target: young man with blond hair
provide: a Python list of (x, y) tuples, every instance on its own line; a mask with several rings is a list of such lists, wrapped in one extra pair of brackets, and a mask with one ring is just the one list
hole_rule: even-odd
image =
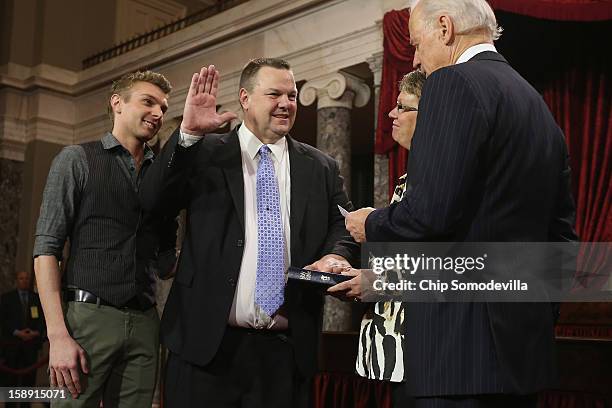
[[(98, 407), (101, 400), (108, 407), (151, 407), (157, 366), (159, 321), (155, 307), (153, 270), (160, 251), (173, 252), (172, 220), (155, 220), (143, 212), (138, 197), (139, 185), (153, 159), (153, 153), (146, 143), (154, 137), (161, 128), (171, 86), (163, 75), (148, 71), (127, 74), (112, 85), (109, 106), (113, 132), (106, 133), (100, 141), (65, 147), (54, 160), (48, 176), (37, 226), (34, 253), (36, 274), (42, 305), (45, 311), (50, 347), (49, 372), (51, 385), (68, 388), (73, 399), (59, 401), (55, 406)], [(59, 266), (65, 241), (70, 240), (70, 253), (63, 278)], [(161, 242), (159, 236), (167, 238), (166, 242)]]

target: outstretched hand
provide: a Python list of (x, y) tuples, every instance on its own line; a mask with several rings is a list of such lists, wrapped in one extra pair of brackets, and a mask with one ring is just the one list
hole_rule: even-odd
[(194, 73), (185, 102), (181, 131), (193, 135), (203, 135), (217, 129), (227, 122), (238, 118), (233, 112), (226, 112), (222, 114), (217, 113), (216, 108), (216, 99), (218, 90), (219, 74), (213, 64), (208, 67), (202, 67), (199, 73)]

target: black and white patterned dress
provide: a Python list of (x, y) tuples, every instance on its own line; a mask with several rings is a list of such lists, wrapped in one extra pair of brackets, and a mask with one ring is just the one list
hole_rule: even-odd
[[(356, 367), (358, 375), (371, 379), (385, 380), (393, 382), (400, 382), (405, 380), (403, 359), (404, 317), (405, 303), (392, 301), (374, 303), (373, 308), (368, 309), (361, 322)], [(391, 203), (400, 201), (405, 191), (406, 185), (406, 173), (398, 180)]]

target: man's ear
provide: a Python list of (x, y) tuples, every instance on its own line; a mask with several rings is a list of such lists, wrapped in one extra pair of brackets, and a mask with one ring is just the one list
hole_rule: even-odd
[(454, 29), (454, 25), (450, 17), (446, 15), (441, 15), (438, 20), (438, 24), (440, 32), (440, 39), (445, 45), (449, 45), (453, 43), (455, 35)]
[(241, 88), (239, 92), (239, 99), (241, 106), (243, 110), (247, 110), (250, 100), (248, 92), (245, 88)]
[(121, 113), (121, 104), (122, 100), (120, 95), (118, 94), (112, 94), (110, 98), (110, 105), (112, 109), (115, 114), (120, 113)]

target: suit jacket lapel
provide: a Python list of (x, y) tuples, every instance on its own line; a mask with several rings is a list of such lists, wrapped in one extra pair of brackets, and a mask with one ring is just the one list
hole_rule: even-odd
[(222, 168), (226, 179), (227, 185), (233, 200), (239, 220), (244, 232), (245, 224), (244, 191), (244, 184), (241, 153), (237, 130), (238, 126), (233, 130), (220, 138), (222, 145), (219, 149), (217, 158)]
[(288, 136), (287, 139), (290, 162), (291, 192), (290, 214), (292, 259), (296, 259), (296, 252), (299, 247), (299, 233), (304, 220), (304, 212), (307, 204), (312, 178), (313, 160), (307, 153), (303, 147)]

